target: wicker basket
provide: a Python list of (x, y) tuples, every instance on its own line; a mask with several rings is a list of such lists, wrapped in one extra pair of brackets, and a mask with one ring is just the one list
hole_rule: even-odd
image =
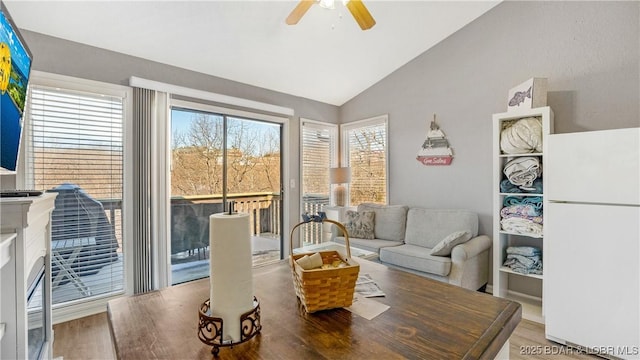
[(321, 269), (305, 270), (297, 264), (295, 260), (311, 253), (293, 254), (293, 234), (298, 227), (308, 222), (303, 222), (295, 225), (291, 231), (290, 242), (290, 262), (292, 269), (293, 281), (296, 294), (307, 312), (312, 313), (317, 311), (350, 306), (352, 304), (355, 286), (359, 271), (359, 264), (352, 259), (347, 231), (341, 223), (326, 219), (323, 221), (337, 225), (344, 232), (347, 257), (343, 258), (338, 251), (319, 251), (324, 264), (330, 264), (337, 260), (344, 262), (347, 266), (329, 269)]

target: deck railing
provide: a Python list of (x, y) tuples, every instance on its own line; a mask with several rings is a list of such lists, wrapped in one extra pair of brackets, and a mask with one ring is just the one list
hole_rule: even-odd
[[(229, 210), (222, 204), (223, 199), (221, 195), (200, 195), (198, 196), (191, 196), (175, 197), (171, 199), (171, 241), (172, 245), (171, 254), (208, 247), (209, 239), (209, 218), (211, 214), (223, 212)], [(257, 236), (267, 233), (279, 236), (281, 231), (281, 215), (282, 204), (280, 195), (272, 193), (244, 193), (240, 194), (227, 195), (227, 201), (233, 201), (235, 211), (249, 213), (251, 236)]]
[[(303, 194), (302, 211), (304, 213), (315, 214), (321, 211), (324, 211), (324, 207), (329, 205), (329, 196), (320, 194)], [(323, 242), (323, 224), (319, 223), (310, 223), (302, 227), (300, 235), (301, 236), (301, 240), (305, 245), (312, 244), (317, 244)]]
[[(182, 196), (171, 198), (172, 252), (190, 251), (207, 246), (209, 215), (225, 211), (225, 207), (222, 202), (222, 196), (218, 194), (210, 195)], [(250, 213), (251, 235), (258, 236), (265, 233), (279, 236), (281, 231), (282, 207), (281, 194), (264, 192), (265, 193), (247, 193), (228, 195), (226, 201), (234, 201), (235, 211)], [(120, 245), (122, 245), (122, 229), (120, 219), (120, 214), (122, 207), (122, 199), (98, 199), (103, 205)], [(329, 205), (329, 196), (321, 194), (304, 194), (301, 212), (313, 214), (323, 211), (325, 207)], [(304, 227), (299, 235), (304, 244), (315, 244), (323, 241), (323, 224), (315, 223)], [(293, 224), (299, 217), (294, 217)], [(289, 232), (285, 228), (285, 234)]]
[[(201, 196), (184, 196), (171, 198), (171, 245), (172, 263), (175, 255), (177, 262), (201, 260), (208, 258), (209, 233), (209, 214), (226, 211), (222, 201), (222, 195), (203, 195)], [(249, 213), (252, 236), (280, 237), (282, 229), (282, 200), (280, 195), (276, 193), (246, 193), (227, 196), (227, 201), (234, 201), (236, 211)], [(121, 253), (123, 248), (122, 221), (122, 199), (97, 199), (102, 205), (110, 226), (119, 246), (116, 252)], [(304, 195), (301, 211), (314, 214), (324, 209), (329, 203), (329, 196), (317, 195)], [(312, 223), (300, 230), (300, 237), (304, 244), (313, 244), (322, 242), (323, 236), (322, 224)], [(122, 284), (123, 270), (120, 266), (111, 270), (111, 275), (103, 281)], [(97, 283), (89, 285), (94, 290), (98, 288)], [(292, 224), (297, 222), (298, 216), (293, 216)], [(80, 254), (78, 261), (86, 261), (80, 258), (85, 255)], [(99, 295), (101, 291), (94, 291), (93, 295)], [(66, 297), (58, 300), (63, 301), (70, 300)], [(284, 233), (288, 236), (288, 230), (284, 228)], [(82, 296), (78, 293), (72, 297)]]

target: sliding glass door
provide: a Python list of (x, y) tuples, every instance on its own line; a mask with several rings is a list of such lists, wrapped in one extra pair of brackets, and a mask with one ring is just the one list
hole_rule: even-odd
[(171, 112), (171, 185), (170, 228), (171, 283), (175, 284), (209, 276), (209, 215), (228, 210), (228, 203), (232, 200), (236, 211), (249, 213), (251, 219), (252, 247), (254, 264), (281, 259), (281, 139), (282, 125), (250, 118), (182, 107), (172, 107)]

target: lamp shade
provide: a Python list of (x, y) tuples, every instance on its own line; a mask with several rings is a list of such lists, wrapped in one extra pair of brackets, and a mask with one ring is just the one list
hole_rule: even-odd
[(330, 168), (330, 183), (333, 184), (340, 184), (349, 183), (351, 178), (351, 171), (350, 167), (340, 167), (338, 168)]

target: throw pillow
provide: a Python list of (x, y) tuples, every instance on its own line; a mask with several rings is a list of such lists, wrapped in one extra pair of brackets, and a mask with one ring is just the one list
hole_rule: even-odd
[(365, 239), (375, 239), (374, 230), (374, 224), (375, 213), (372, 211), (364, 211), (360, 212), (348, 210), (345, 214), (346, 220), (344, 225), (349, 237)]
[(453, 248), (458, 245), (466, 242), (471, 239), (471, 234), (467, 231), (458, 231), (452, 233), (447, 236), (442, 240), (431, 250), (430, 255), (437, 256), (450, 256)]

